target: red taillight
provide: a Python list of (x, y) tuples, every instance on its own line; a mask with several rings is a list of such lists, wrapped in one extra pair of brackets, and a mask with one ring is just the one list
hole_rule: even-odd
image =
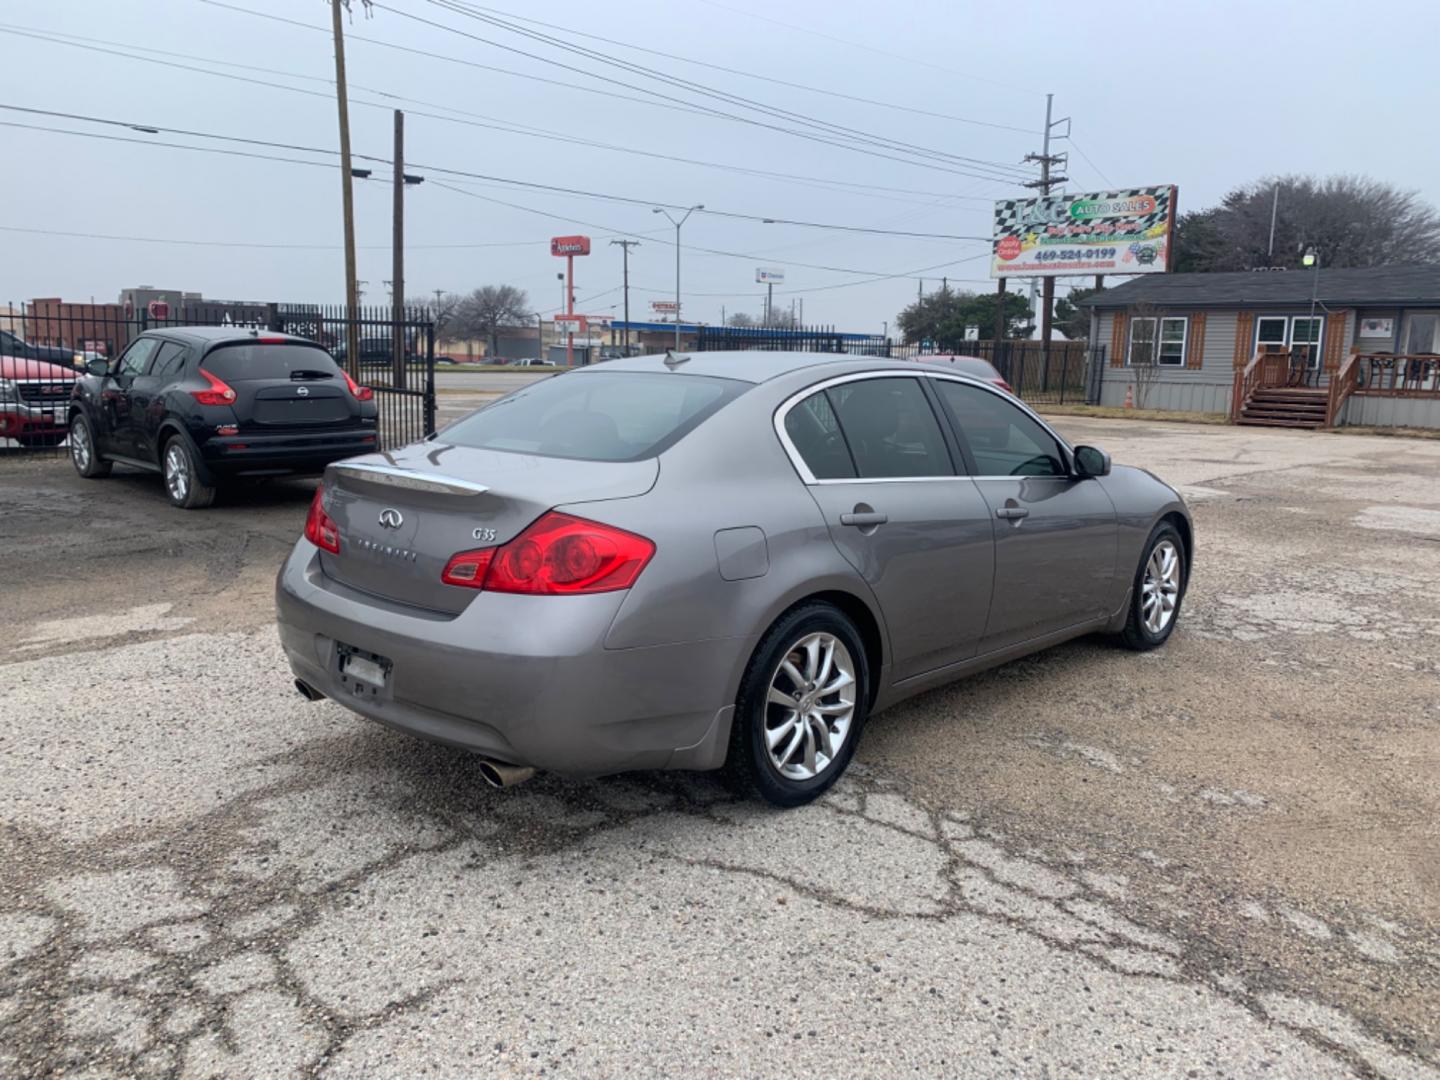
[(358, 401), (368, 401), (373, 399), (373, 390), (367, 386), (361, 386), (356, 383), (347, 372), (341, 371), (349, 390)]
[(332, 553), (340, 553), (338, 528), (323, 508), (324, 484), (317, 488), (311, 503), (304, 530), (304, 537), (316, 546)]
[(210, 389), (190, 392), (199, 403), (206, 405), (226, 405), (233, 404), (237, 398), (234, 390), (224, 382), (202, 367), (198, 369), (198, 374), (208, 382)]
[(568, 595), (622, 590), (631, 587), (656, 550), (651, 540), (617, 528), (555, 512), (548, 512), (504, 546), (462, 552), (451, 559), (442, 575), (442, 582), (490, 591), (539, 595)]
[(1010, 384), (1003, 378), (998, 377), (992, 380), (992, 384), (1013, 395), (1014, 391)]

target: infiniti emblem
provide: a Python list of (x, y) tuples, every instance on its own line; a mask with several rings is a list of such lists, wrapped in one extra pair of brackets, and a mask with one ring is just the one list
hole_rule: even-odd
[(296, 389), (297, 396), (308, 396), (309, 392), (308, 388), (304, 386), (301, 386)]
[(384, 527), (391, 529), (398, 529), (403, 523), (403, 517), (400, 511), (393, 508), (385, 508), (379, 515), (379, 524)]

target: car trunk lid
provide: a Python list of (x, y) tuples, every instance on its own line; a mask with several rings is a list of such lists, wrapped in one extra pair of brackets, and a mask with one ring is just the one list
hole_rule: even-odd
[(505, 544), (546, 511), (558, 505), (641, 496), (653, 486), (659, 471), (656, 458), (632, 462), (591, 462), (447, 445), (434, 441), (338, 463), (327, 468), (325, 507), (340, 533), (340, 553), (320, 552), (324, 574), (341, 583), (385, 599), (442, 612), (459, 613), (478, 595), (476, 590), (443, 584), (441, 576), (446, 564), (457, 552)]
[(320, 346), (298, 341), (260, 341), (221, 345), (207, 353), (199, 366), (234, 390), (236, 398), (232, 406), (242, 434), (273, 434), (313, 430), (326, 430), (360, 421), (361, 412), (359, 403), (333, 359)]

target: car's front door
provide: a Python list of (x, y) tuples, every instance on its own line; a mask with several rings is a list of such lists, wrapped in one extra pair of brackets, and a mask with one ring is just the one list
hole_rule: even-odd
[(161, 343), (147, 369), (135, 376), (129, 390), (129, 424), (134, 455), (141, 460), (159, 463), (159, 449), (156, 444), (160, 422), (163, 418), (165, 409), (164, 394), (168, 385), (174, 382), (184, 365), (187, 354), (186, 346), (167, 341)]
[(995, 526), (995, 586), (982, 648), (986, 653), (1089, 621), (1104, 613), (1112, 590), (1117, 550), (1117, 520), (1113, 504), (1099, 481), (1075, 477), (1066, 451), (1046, 427), (1001, 392), (970, 383), (932, 376), (932, 383), (953, 424)]
[(157, 338), (141, 337), (132, 342), (119, 358), (103, 381), (101, 396), (99, 422), (102, 429), (96, 433), (104, 452), (136, 458), (137, 450), (135, 424), (132, 414), (131, 392), (138, 377), (144, 374), (160, 344)]
[(889, 635), (893, 679), (900, 681), (974, 656), (983, 633), (992, 585), (994, 545), (989, 510), (974, 485), (952, 459), (938, 419), (918, 378), (911, 376), (867, 376), (836, 381), (794, 403), (784, 415), (783, 429), (810, 491), (823, 512), (833, 541), (870, 587), (879, 602)]

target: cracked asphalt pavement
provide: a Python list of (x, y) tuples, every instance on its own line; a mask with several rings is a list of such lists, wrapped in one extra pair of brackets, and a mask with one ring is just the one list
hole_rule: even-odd
[(546, 776), (505, 792), (485, 787), (472, 757), (408, 738), (295, 694), (272, 629), (272, 576), (301, 526), (312, 487), (299, 481), (240, 491), (204, 513), (171, 510), (154, 478), (119, 471), (107, 481), (80, 481), (63, 459), (0, 459), (0, 1076), (919, 1076), (1440, 1077), (1440, 441), (1060, 418), (1060, 429), (1179, 484), (1195, 511), (1200, 557), (1179, 629), (1164, 651), (1138, 656), (1087, 638), (911, 701), (871, 721), (849, 776), (819, 804), (786, 813), (737, 800), (710, 775), (642, 774), (577, 783)]

